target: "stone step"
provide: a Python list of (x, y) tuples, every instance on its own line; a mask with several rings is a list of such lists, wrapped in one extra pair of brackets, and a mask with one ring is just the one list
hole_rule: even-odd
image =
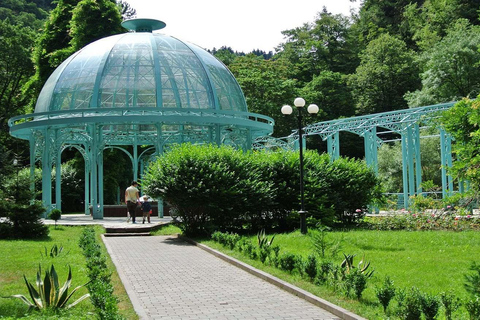
[(104, 236), (107, 237), (120, 237), (137, 236), (148, 236), (152, 235), (148, 232), (112, 232), (108, 233), (105, 233)]

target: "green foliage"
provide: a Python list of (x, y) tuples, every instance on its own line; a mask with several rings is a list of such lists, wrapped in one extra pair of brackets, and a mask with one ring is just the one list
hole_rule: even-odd
[(61, 210), (57, 209), (53, 209), (48, 215), (48, 218), (55, 221), (55, 229), (57, 225), (57, 221), (61, 218)]
[(475, 194), (480, 191), (480, 171), (477, 166), (480, 160), (480, 130), (478, 126), (480, 122), (480, 97), (474, 100), (464, 99), (457, 103), (451, 108), (443, 113), (440, 122), (448, 133), (452, 136), (455, 142), (452, 146), (452, 152), (456, 155), (456, 159), (450, 172), (454, 178), (465, 181), (469, 181), (471, 190)]
[(480, 319), (480, 297), (478, 296), (474, 296), (466, 301), (465, 304), (465, 308), (466, 308), (471, 320), (475, 320)]
[(458, 100), (465, 97), (476, 97), (480, 92), (480, 82), (479, 78), (480, 72), (476, 64), (480, 61), (480, 53), (478, 50), (480, 43), (480, 26), (472, 26), (467, 20), (458, 20), (452, 27), (448, 29), (447, 34), (443, 39), (433, 45), (422, 55), (420, 63), (424, 66), (421, 74), (422, 82), (422, 89), (408, 94), (407, 93), (406, 98), (410, 107), (429, 105), (441, 102)]
[(304, 262), (303, 271), (309, 278), (311, 280), (315, 279), (317, 276), (318, 268), (317, 263), (318, 265), (317, 256), (313, 254), (310, 254)]
[(465, 276), (465, 284), (464, 284), (466, 291), (470, 293), (472, 295), (480, 296), (480, 263), (472, 262), (472, 263), (469, 269), (473, 273), (467, 274)]
[(113, 293), (114, 289), (111, 283), (111, 274), (108, 270), (106, 262), (106, 258), (102, 251), (100, 246), (97, 242), (94, 229), (89, 227), (84, 229), (79, 240), (79, 245), (82, 249), (87, 261), (87, 270), (90, 281), (87, 285), (92, 303), (95, 307), (100, 319), (108, 320), (121, 319), (123, 318), (118, 314), (118, 300)]
[(382, 306), (385, 313), (386, 315), (388, 306), (391, 300), (394, 298), (396, 290), (395, 289), (393, 280), (390, 279), (390, 277), (386, 276), (384, 280), (383, 285), (382, 287), (377, 287), (375, 291), (376, 296), (380, 302)]
[(142, 186), (146, 193), (154, 197), (161, 198), (169, 203), (175, 210), (180, 217), (182, 231), (187, 234), (211, 233), (213, 229), (224, 230), (237, 228), (252, 219), (271, 203), (271, 183), (265, 173), (259, 170), (258, 161), (252, 154), (245, 154), (230, 147), (198, 146), (185, 144), (174, 147), (171, 151), (166, 153), (150, 166), (148, 172), (142, 181)]
[(11, 202), (0, 201), (0, 213), (7, 218), (0, 223), (0, 238), (5, 239), (9, 239), (13, 238), (18, 239), (37, 239), (46, 237), (49, 233), (48, 226), (44, 225), (41, 219), (41, 215), (45, 213), (45, 208), (38, 202), (31, 204), (19, 204)]
[(440, 307), (440, 303), (441, 303), (438, 297), (437, 296), (426, 293), (425, 292), (422, 296), (421, 303), (422, 311), (424, 315), (426, 320), (431, 320), (435, 319), (438, 313)]
[(444, 308), (446, 320), (451, 320), (452, 318), (452, 314), (461, 306), (461, 302), (460, 300), (455, 294), (452, 290), (450, 290), (445, 292), (445, 291), (440, 293), (440, 300)]
[(95, 1), (91, 0), (81, 0), (75, 7), (72, 12), (72, 16), (70, 24), (70, 34), (72, 38), (70, 44), (74, 52), (80, 49), (90, 43), (110, 35), (122, 33), (124, 30), (121, 26), (122, 19), (120, 11), (115, 2), (108, 0), (99, 0)]
[(83, 286), (78, 286), (69, 293), (68, 292), (71, 284), (72, 278), (71, 268), (69, 266), (69, 271), (67, 279), (63, 286), (60, 287), (58, 280), (58, 276), (53, 265), (51, 267), (50, 271), (46, 270), (44, 280), (41, 279), (41, 268), (40, 264), (37, 272), (36, 283), (36, 287), (29, 283), (25, 275), (24, 274), (24, 279), (29, 292), (29, 294), (33, 302), (29, 301), (24, 295), (13, 295), (12, 297), (20, 299), (31, 308), (38, 309), (51, 309), (70, 308), (89, 297), (89, 293), (84, 295), (71, 304), (67, 304), (70, 299), (76, 291)]
[[(161, 198), (169, 203), (179, 217), (181, 230), (189, 234), (210, 233), (214, 230), (240, 230), (244, 228), (251, 231), (266, 228), (284, 230), (290, 230), (298, 223), (296, 218), (293, 226), (291, 212), (297, 208), (299, 194), (298, 177), (298, 153), (289, 151), (269, 152), (252, 152), (244, 153), (229, 147), (178, 145), (152, 163), (142, 181), (142, 188), (151, 196)], [(344, 224), (354, 223), (364, 216), (365, 211), (358, 208), (366, 208), (369, 203), (381, 195), (377, 179), (373, 171), (362, 161), (346, 159), (339, 159), (331, 162), (328, 155), (319, 155), (311, 150), (305, 154), (305, 190), (306, 208), (310, 216), (329, 226), (336, 222)]]
[[(59, 256), (62, 254), (64, 247), (62, 246), (59, 247), (57, 244), (54, 244), (48, 252), (47, 247), (44, 248), (44, 256), (54, 258)], [(42, 255), (43, 257), (43, 254)]]
[(283, 270), (291, 273), (298, 264), (298, 259), (302, 257), (300, 257), (292, 253), (287, 252), (282, 254), (279, 257), (278, 264), (279, 268)]
[(294, 117), (283, 117), (279, 111), (279, 107), (287, 101), (292, 101), (297, 94), (296, 84), (298, 83), (292, 73), (293, 65), (287, 61), (281, 59), (275, 60), (266, 60), (250, 53), (249, 55), (237, 58), (229, 64), (229, 69), (231, 70), (245, 95), (249, 111), (271, 117), (275, 120), (274, 136), (278, 137), (287, 136), (296, 125)]
[(368, 45), (366, 49), (361, 55), (361, 62), (354, 75), (352, 75), (351, 82), (353, 89), (353, 94), (357, 100), (357, 113), (362, 115), (366, 114), (390, 111), (407, 108), (407, 103), (403, 96), (406, 92), (415, 90), (419, 87), (418, 68), (414, 60), (413, 52), (409, 51), (404, 42), (388, 34), (382, 34), (378, 38), (371, 41)]
[(430, 213), (411, 213), (407, 211), (403, 211), (399, 213), (382, 217), (368, 217), (362, 225), (366, 228), (374, 230), (407, 230), (411, 231), (420, 230), (450, 230), (455, 231), (476, 230), (480, 230), (479, 219), (470, 215), (460, 216), (462, 215), (455, 215), (455, 211), (451, 211), (448, 208), (436, 210)]
[(411, 289), (407, 291), (399, 290), (397, 293), (398, 308), (397, 312), (398, 316), (402, 319), (409, 320), (416, 320), (420, 319), (422, 312), (422, 294), (417, 287), (411, 287)]
[(352, 289), (356, 298), (360, 299), (367, 285), (367, 280), (373, 276), (374, 270), (367, 271), (370, 265), (370, 262), (365, 262), (363, 257), (356, 267), (353, 263), (355, 255), (344, 254), (344, 260), (340, 266), (342, 274), (340, 279), (344, 281), (344, 283), (347, 296), (351, 295)]
[(330, 228), (325, 226), (320, 226), (319, 228), (312, 231), (308, 234), (311, 236), (312, 243), (314, 247), (314, 253), (323, 258), (325, 257), (325, 252), (327, 248), (328, 248), (330, 244), (327, 240), (327, 232), (330, 231)]

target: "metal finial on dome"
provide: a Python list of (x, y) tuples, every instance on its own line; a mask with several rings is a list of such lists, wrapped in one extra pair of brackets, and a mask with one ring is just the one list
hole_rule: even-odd
[(123, 21), (121, 25), (125, 28), (132, 31), (139, 32), (151, 32), (154, 30), (159, 30), (165, 27), (166, 25), (167, 24), (162, 21), (154, 19), (134, 18), (136, 19), (132, 19), (124, 21)]

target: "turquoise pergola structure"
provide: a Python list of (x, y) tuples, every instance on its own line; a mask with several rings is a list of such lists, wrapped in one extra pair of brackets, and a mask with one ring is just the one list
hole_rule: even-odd
[[(408, 208), (408, 200), (410, 196), (421, 194), (422, 190), (421, 186), (422, 180), (421, 168), (420, 131), (421, 127), (429, 125), (433, 119), (438, 118), (441, 112), (451, 108), (455, 102), (441, 104), (362, 116), (320, 122), (303, 127), (303, 134), (309, 136), (319, 135), (327, 144), (327, 151), (331, 157), (332, 161), (340, 157), (340, 145), (339, 132), (346, 131), (356, 134), (364, 138), (365, 162), (378, 173), (378, 163), (377, 152), (380, 145), (385, 142), (378, 136), (387, 132), (397, 133), (401, 136), (402, 156), (403, 190), (403, 202), (404, 208)], [(453, 178), (447, 173), (447, 167), (452, 167), (452, 154), (451, 149), (452, 137), (441, 128), (439, 130), (441, 157), (442, 191), (443, 198), (453, 193)], [(257, 138), (254, 142), (254, 149), (265, 149), (280, 148), (294, 150), (298, 149), (298, 129), (287, 137), (277, 139), (269, 136)]]
[[(248, 112), (245, 98), (235, 78), (223, 64), (208, 52), (197, 46), (167, 35), (151, 32), (166, 27), (164, 22), (151, 19), (131, 19), (121, 24), (131, 32), (101, 39), (88, 45), (65, 60), (53, 73), (45, 84), (37, 100), (34, 113), (15, 117), (9, 120), (11, 136), (27, 140), (30, 144), (31, 188), (34, 189), (33, 177), (36, 163), (42, 164), (42, 201), (48, 212), (53, 208), (61, 209), (61, 153), (68, 148), (75, 148), (81, 153), (85, 161), (85, 214), (90, 214), (90, 206), (94, 219), (103, 219), (103, 151), (110, 148), (122, 150), (131, 161), (133, 174), (132, 180), (138, 180), (147, 164), (154, 156), (160, 155), (172, 145), (182, 143), (229, 145), (246, 150), (251, 148), (254, 138), (272, 134), (274, 122), (272, 118)], [(52, 169), (55, 168), (55, 187), (51, 182)]]

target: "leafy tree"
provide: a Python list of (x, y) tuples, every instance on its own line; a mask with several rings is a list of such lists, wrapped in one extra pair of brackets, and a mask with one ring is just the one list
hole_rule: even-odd
[(313, 80), (306, 84), (301, 91), (301, 96), (305, 98), (307, 102), (317, 104), (321, 109), (321, 114), (315, 121), (338, 119), (338, 118), (352, 116), (354, 115), (354, 105), (352, 102), (352, 95), (347, 83), (347, 76), (340, 73), (329, 71), (322, 71), (318, 76), (314, 76)]
[(70, 34), (72, 38), (70, 42), (72, 52), (76, 51), (88, 44), (104, 37), (124, 32), (125, 30), (121, 25), (122, 20), (119, 8), (110, 0), (81, 0), (72, 11), (72, 18), (70, 24)]
[(404, 11), (406, 6), (412, 3), (415, 5), (418, 4), (422, 4), (425, 0), (365, 0), (359, 11), (358, 19), (355, 23), (355, 30), (358, 35), (358, 39), (361, 46), (365, 46), (371, 41), (387, 33), (402, 40), (411, 48), (413, 43), (411, 39), (412, 36), (409, 29), (405, 27)]
[(26, 85), (24, 91), (29, 95), (29, 108), (33, 111), (34, 104), (43, 85), (56, 67), (73, 52), (69, 47), (71, 39), (69, 32), (69, 26), (72, 15), (73, 8), (77, 5), (80, 0), (58, 0), (57, 5), (51, 12), (49, 17), (44, 26), (42, 35), (38, 39), (33, 54), (33, 60), (35, 68), (35, 74)]
[(218, 59), (222, 61), (226, 66), (228, 66), (234, 62), (238, 55), (235, 53), (231, 47), (227, 47), (223, 46), (218, 50), (214, 50), (212, 54)]
[(352, 38), (349, 29), (351, 22), (350, 18), (342, 15), (334, 15), (330, 13), (324, 8), (322, 12), (318, 14), (313, 23), (305, 23), (303, 26), (281, 32), (286, 37), (287, 41), (279, 45), (277, 57), (287, 60), (296, 67), (295, 77), (302, 83), (306, 83), (312, 80), (313, 76), (324, 70), (347, 73), (353, 72), (358, 63), (356, 51), (356, 46), (352, 42)]
[(29, 1), (23, 0), (12, 0), (8, 1), (2, 1), (0, 4), (0, 20), (4, 20), (9, 19), (12, 24), (18, 26), (26, 27), (30, 27), (35, 30), (39, 29), (42, 26), (43, 22), (47, 15), (46, 9), (48, 8), (39, 6)]
[(7, 122), (9, 118), (23, 113), (24, 109), (20, 99), (22, 86), (33, 73), (33, 66), (30, 57), (30, 49), (34, 41), (34, 32), (28, 27), (16, 26), (11, 24), (9, 19), (4, 20), (0, 20), (0, 40), (2, 44), (0, 47), (0, 143), (12, 150), (15, 143), (8, 133), (9, 130)]
[(452, 151), (456, 157), (451, 172), (454, 177), (464, 181), (470, 181), (470, 190), (476, 194), (480, 191), (480, 172), (479, 168), (480, 158), (480, 131), (479, 127), (480, 121), (480, 95), (476, 100), (464, 99), (457, 103), (451, 108), (444, 112), (440, 120), (446, 131), (451, 134), (455, 142), (452, 146)]
[(480, 24), (478, 13), (479, 5), (477, 0), (451, 0), (447, 1), (439, 0), (427, 0), (423, 4), (421, 0), (406, 5), (404, 15), (404, 28), (408, 29), (417, 46), (423, 51), (428, 50), (446, 35), (446, 31), (452, 27), (459, 19), (464, 19), (468, 20), (470, 24)]
[(133, 8), (128, 2), (123, 0), (119, 0), (117, 4), (121, 7), (120, 8), (121, 15), (124, 21), (125, 20), (131, 19), (136, 17), (136, 9)]
[(413, 107), (438, 103), (447, 101), (458, 100), (464, 97), (476, 97), (480, 92), (480, 70), (477, 65), (480, 61), (480, 53), (478, 49), (480, 45), (480, 26), (472, 26), (465, 20), (459, 20), (452, 28), (447, 31), (447, 35), (422, 55), (420, 62), (424, 67), (421, 75), (423, 87), (419, 90), (406, 94), (409, 106)]
[(406, 108), (407, 104), (403, 96), (408, 91), (418, 88), (419, 84), (418, 77), (418, 69), (414, 61), (413, 51), (408, 50), (404, 42), (388, 34), (384, 34), (372, 41), (361, 55), (361, 63), (356, 72), (351, 78), (351, 84), (353, 88), (353, 94), (357, 101), (356, 109), (356, 113), (360, 115), (396, 110)]
[(283, 59), (275, 60), (265, 60), (252, 54), (243, 57), (239, 57), (230, 65), (230, 69), (235, 76), (245, 95), (248, 107), (250, 112), (259, 113), (274, 118), (276, 122), (274, 135), (278, 137), (285, 136), (290, 133), (292, 128), (297, 128), (294, 117), (285, 117), (280, 113), (281, 106), (287, 103), (292, 103), (296, 95), (296, 81), (291, 79), (291, 73), (292, 65)]

